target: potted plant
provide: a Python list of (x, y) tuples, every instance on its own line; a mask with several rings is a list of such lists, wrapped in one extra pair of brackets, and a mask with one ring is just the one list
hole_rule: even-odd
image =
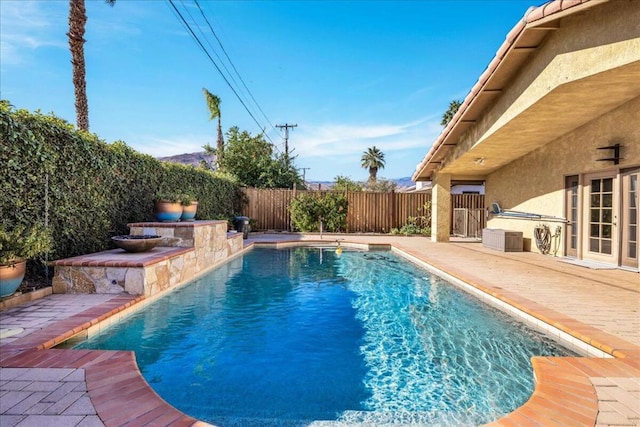
[(196, 214), (198, 206), (198, 202), (193, 195), (185, 193), (181, 195), (180, 200), (182, 207), (182, 214), (180, 218), (181, 221), (194, 221)]
[(179, 194), (168, 192), (157, 192), (155, 200), (155, 206), (154, 213), (157, 220), (163, 222), (175, 222), (179, 221), (182, 214), (183, 208), (181, 202), (181, 198)]
[(41, 224), (36, 224), (31, 227), (18, 226), (11, 229), (3, 225), (0, 225), (0, 297), (5, 297), (11, 295), (18, 289), (24, 278), (26, 270), (26, 261), (40, 255), (43, 255), (51, 250), (53, 243), (50, 232)]

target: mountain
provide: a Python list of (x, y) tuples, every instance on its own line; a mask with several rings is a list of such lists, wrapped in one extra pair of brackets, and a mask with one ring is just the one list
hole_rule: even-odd
[[(156, 158), (161, 161), (172, 162), (195, 166), (198, 167), (203, 159), (209, 164), (215, 161), (215, 156), (209, 155), (204, 151), (201, 152), (189, 153), (185, 153), (172, 156), (160, 157)], [(404, 178), (390, 179), (390, 181), (396, 182), (397, 186), (396, 191), (405, 191), (416, 184), (408, 177), (402, 177)], [(333, 181), (307, 181), (306, 183), (308, 188), (316, 190), (318, 189), (327, 190), (333, 186)]]
[[(402, 192), (410, 190), (415, 189), (415, 182), (411, 181), (411, 177), (404, 177), (400, 178), (392, 179), (383, 178), (396, 183), (396, 192)], [(333, 181), (306, 181), (307, 188), (314, 190), (329, 190), (333, 187), (334, 183)]]
[(207, 154), (205, 150), (201, 152), (189, 153), (185, 153), (172, 156), (160, 157), (156, 158), (161, 161), (171, 162), (184, 164), (188, 165), (199, 166), (204, 159), (209, 165), (215, 160), (215, 156)]

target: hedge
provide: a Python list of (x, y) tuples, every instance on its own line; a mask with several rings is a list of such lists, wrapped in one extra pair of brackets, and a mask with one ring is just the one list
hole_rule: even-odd
[(158, 191), (192, 193), (199, 202), (197, 219), (218, 219), (227, 218), (241, 212), (246, 199), (239, 185), (231, 179), (203, 169), (178, 164), (161, 162), (148, 155), (137, 152), (120, 141), (109, 144), (94, 134), (76, 130), (74, 126), (55, 116), (15, 109), (6, 101), (0, 101), (0, 221), (4, 226), (31, 225), (37, 222), (47, 222), (54, 237), (54, 249), (48, 259), (57, 259), (109, 249), (111, 236), (129, 233), (126, 223), (153, 220), (153, 199)]

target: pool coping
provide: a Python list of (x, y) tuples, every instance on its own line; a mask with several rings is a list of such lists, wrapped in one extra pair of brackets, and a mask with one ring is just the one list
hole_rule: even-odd
[[(0, 367), (64, 368), (82, 368), (86, 370), (87, 390), (98, 415), (106, 425), (122, 425), (126, 423), (180, 426), (193, 425), (203, 426), (209, 425), (182, 413), (161, 399), (146, 382), (139, 371), (133, 352), (117, 351), (55, 349), (51, 348), (74, 336), (107, 326), (166, 293), (150, 298), (140, 296), (118, 295), (101, 305), (72, 316), (0, 347)], [(536, 386), (533, 393), (524, 405), (502, 418), (488, 424), (490, 426), (562, 425), (577, 424), (595, 425), (598, 414), (598, 399), (592, 377), (625, 376), (640, 377), (640, 348), (632, 344), (515, 295), (504, 295), (479, 283), (468, 283), (453, 272), (444, 273), (541, 321), (546, 320), (552, 326), (596, 347), (615, 358), (573, 357), (533, 357), (532, 362)], [(290, 242), (249, 242), (234, 258), (256, 247), (337, 246), (337, 242), (313, 241)], [(374, 248), (388, 247), (402, 255), (436, 269), (440, 268), (426, 257), (392, 244), (387, 245), (373, 244)], [(369, 244), (340, 240), (344, 247), (369, 248)]]

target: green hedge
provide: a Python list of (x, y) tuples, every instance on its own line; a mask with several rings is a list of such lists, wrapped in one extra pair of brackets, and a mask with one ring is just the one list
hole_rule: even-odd
[(241, 212), (246, 199), (239, 185), (231, 179), (191, 166), (160, 162), (150, 156), (137, 152), (120, 141), (108, 144), (93, 134), (77, 130), (67, 122), (54, 116), (14, 109), (7, 101), (0, 101), (0, 222), (6, 226), (29, 225), (47, 220), (54, 238), (54, 249), (49, 258), (56, 259), (110, 249), (110, 236), (129, 233), (126, 223), (153, 220), (153, 202), (155, 194), (160, 191), (192, 193), (199, 202), (197, 219), (213, 219), (229, 217)]

